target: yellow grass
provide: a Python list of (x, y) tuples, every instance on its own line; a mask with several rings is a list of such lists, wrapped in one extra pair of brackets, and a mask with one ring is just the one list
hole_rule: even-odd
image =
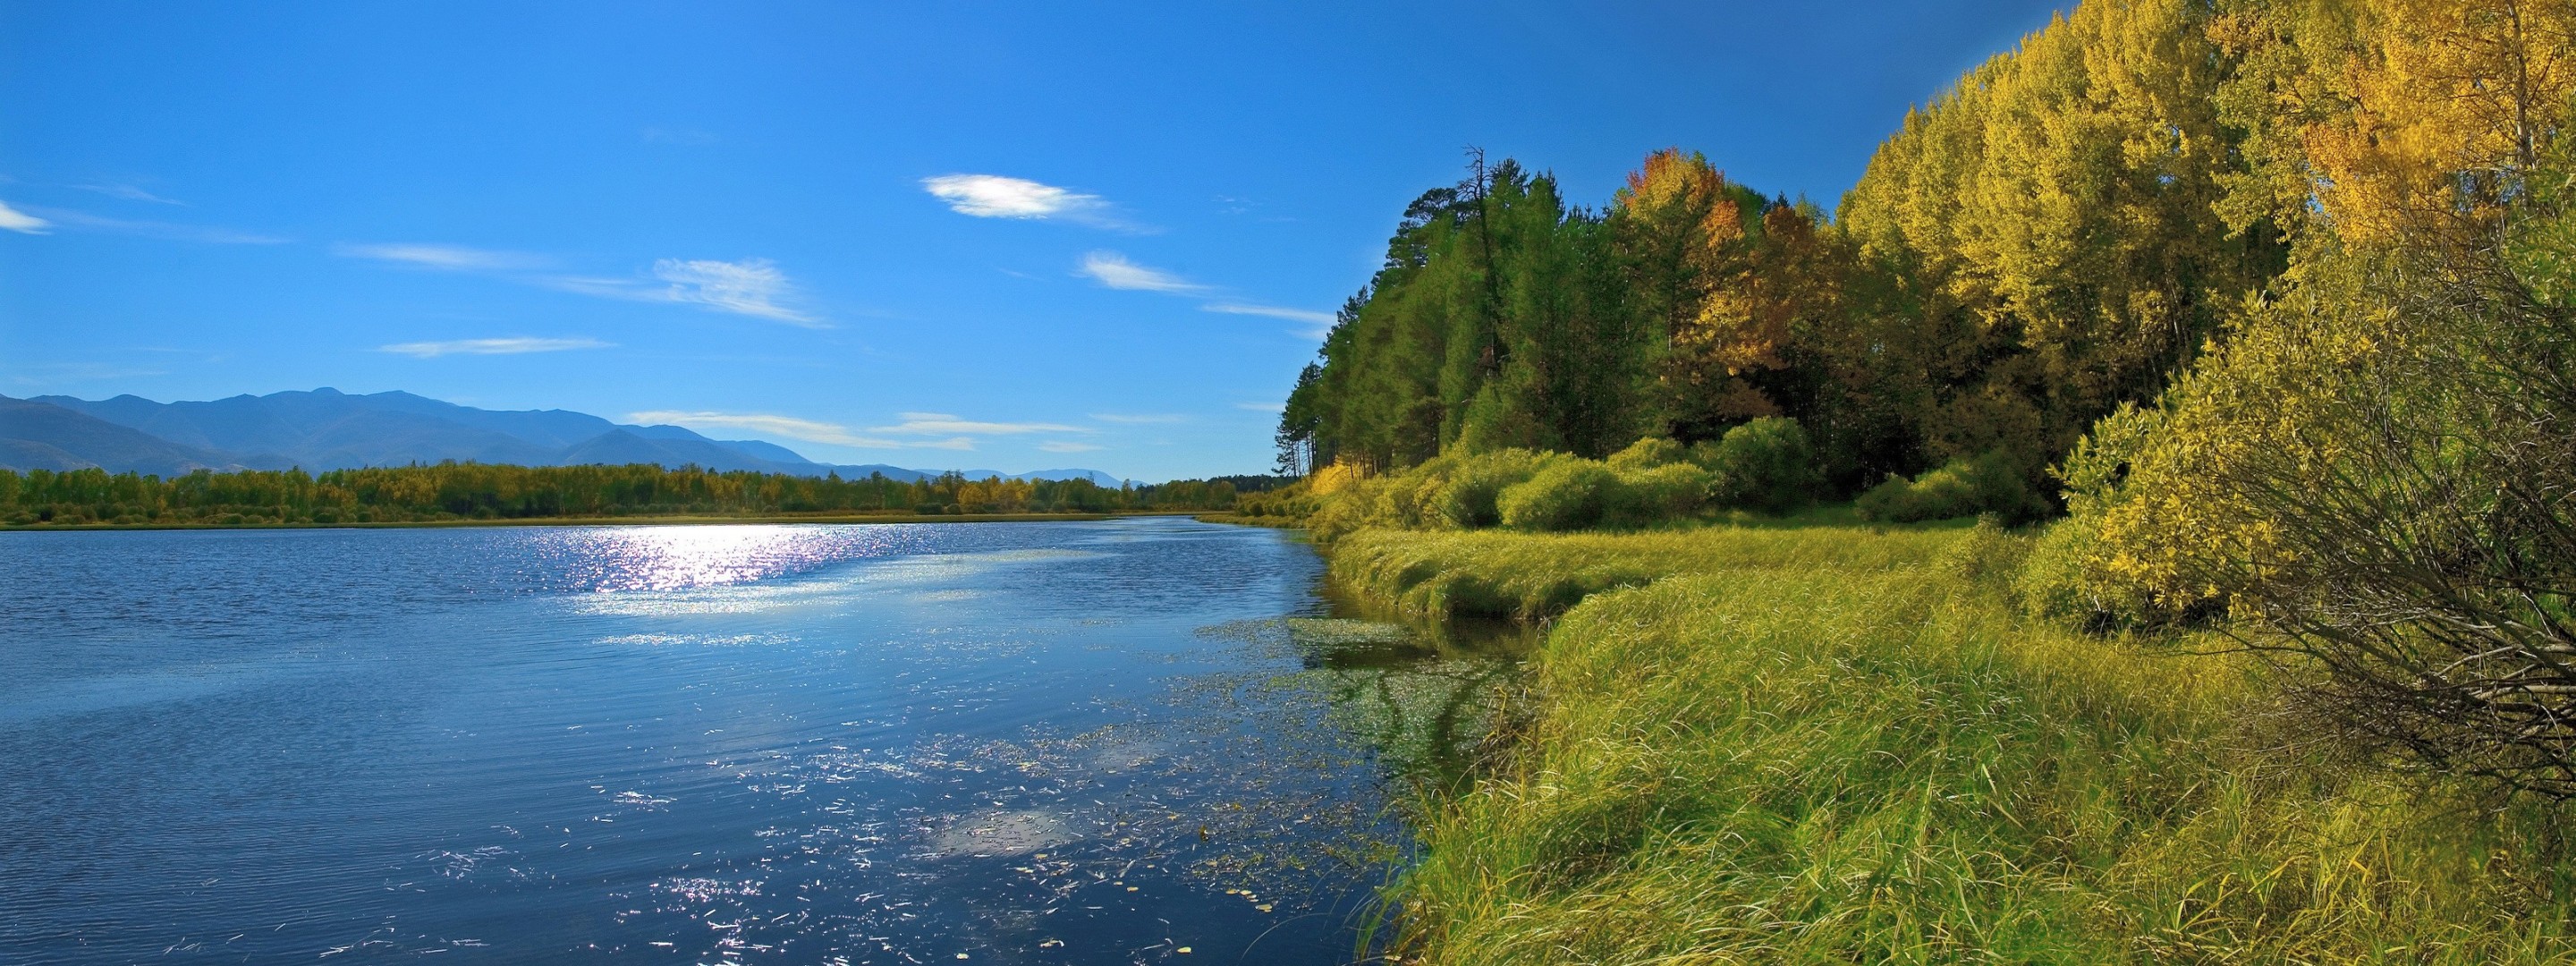
[(1399, 952), (1431, 963), (2046, 962), (2470, 963), (2576, 961), (2567, 932), (2576, 886), (2565, 874), (2556, 808), (2279, 750), (2260, 670), (2239, 657), (2195, 653), (2189, 639), (2107, 640), (2030, 622), (2003, 595), (2023, 540), (1987, 529), (1876, 533), (1859, 527), (1721, 528), (1667, 533), (1559, 536), (1361, 531), (1335, 545), (1334, 571), (1364, 592), (1421, 614), (1562, 611), (1532, 668), (1532, 715), (1510, 763), (1463, 795), (1429, 805), (1422, 858), (1394, 887)]

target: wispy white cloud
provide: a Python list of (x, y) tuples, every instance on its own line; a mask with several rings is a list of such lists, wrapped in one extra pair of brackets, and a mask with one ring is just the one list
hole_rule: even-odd
[(154, 221), (107, 218), (73, 210), (39, 207), (32, 207), (25, 212), (12, 211), (0, 218), (0, 228), (25, 231), (30, 229), (14, 226), (13, 221), (32, 218), (41, 226), (47, 220), (65, 227), (143, 236), (168, 240), (215, 244), (283, 244), (291, 239), (221, 228)]
[(779, 300), (793, 295), (793, 286), (785, 274), (764, 258), (738, 261), (662, 259), (653, 264), (653, 275), (670, 285), (661, 293), (664, 300), (703, 307), (717, 311), (760, 317), (808, 327), (821, 328), (829, 326), (810, 314), (779, 304)]
[[(1135, 263), (1122, 254), (1101, 249), (1086, 255), (1077, 273), (1111, 289), (1155, 292), (1172, 295), (1205, 297), (1222, 294), (1218, 288), (1198, 283), (1173, 273)], [(1321, 338), (1336, 319), (1334, 313), (1233, 301), (1204, 302), (1200, 310), (1215, 313), (1268, 317), (1304, 323), (1312, 328), (1290, 333), (1299, 337)]]
[(862, 435), (841, 424), (770, 414), (656, 410), (630, 413), (628, 418), (635, 423), (654, 424), (666, 423), (697, 428), (734, 429), (807, 441), (865, 449), (930, 449), (968, 451), (974, 450), (974, 440), (966, 435), (936, 440), (898, 440)]
[(49, 221), (20, 211), (11, 207), (4, 202), (0, 202), (0, 229), (29, 234), (46, 234), (51, 225)]
[(1259, 316), (1305, 322), (1321, 325), (1329, 325), (1337, 320), (1334, 313), (1263, 305), (1232, 303), (1212, 303), (1200, 306), (1203, 311), (1218, 313)]
[(94, 183), (71, 186), (78, 189), (92, 192), (123, 200), (173, 205), (186, 206), (185, 202), (159, 196), (131, 184), (117, 183)]
[(557, 338), (509, 337), (403, 343), (381, 346), (378, 351), (408, 355), (424, 359), (453, 354), (502, 355), (607, 348), (614, 344), (591, 338)]
[(1057, 453), (1070, 453), (1102, 450), (1102, 446), (1077, 442), (1063, 441), (1048, 441), (1036, 444), (1036, 448), (1042, 451)]
[(542, 255), (440, 243), (347, 243), (333, 247), (337, 254), (433, 269), (498, 275), (520, 283), (606, 298), (692, 305), (711, 310), (769, 319), (812, 328), (829, 328), (829, 322), (791, 305), (796, 289), (789, 277), (769, 260), (660, 259), (653, 263), (649, 278), (545, 274), (556, 262)]
[(870, 432), (913, 435), (959, 434), (980, 435), (1010, 435), (1036, 433), (1085, 433), (1093, 431), (1085, 428), (1060, 424), (1030, 422), (1016, 423), (967, 420), (951, 414), (908, 412), (899, 414), (903, 421), (897, 425), (871, 428)]
[(960, 173), (923, 178), (920, 183), (928, 193), (947, 203), (951, 210), (971, 217), (1068, 221), (1098, 228), (1131, 233), (1153, 233), (1155, 229), (1128, 221), (1104, 198), (1030, 180), (997, 175)]
[(1108, 251), (1095, 251), (1086, 255), (1079, 272), (1112, 289), (1149, 291), (1186, 294), (1205, 291), (1206, 287), (1167, 272), (1135, 264), (1119, 253)]
[(551, 262), (545, 257), (524, 253), (436, 243), (375, 243), (371, 244), (342, 244), (333, 247), (342, 256), (372, 259), (443, 270), (501, 272), (533, 270), (547, 267)]
[(950, 174), (921, 179), (926, 191), (948, 203), (953, 211), (975, 217), (1033, 219), (1097, 214), (1106, 205), (1100, 197), (1024, 179), (988, 174)]
[(1178, 423), (1187, 421), (1187, 417), (1179, 414), (1117, 414), (1096, 413), (1089, 414), (1090, 418), (1104, 422), (1122, 424), (1153, 424)]
[(1276, 414), (1284, 411), (1284, 404), (1273, 402), (1242, 402), (1235, 404), (1235, 408), (1243, 410)]
[(630, 413), (628, 417), (632, 422), (643, 424), (670, 424), (694, 427), (735, 429), (802, 440), (862, 448), (900, 448), (919, 444), (858, 436), (839, 424), (770, 414), (656, 410)]

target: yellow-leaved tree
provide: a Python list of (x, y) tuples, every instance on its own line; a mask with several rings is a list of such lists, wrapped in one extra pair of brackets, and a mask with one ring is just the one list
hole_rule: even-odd
[(2150, 408), (2125, 410), (2101, 422), (2064, 468), (2074, 515), (2049, 535), (2050, 552), (2079, 560), (2076, 593), (2056, 595), (2154, 620), (2230, 614), (2226, 628), (2248, 647), (2278, 660), (2287, 694), (2323, 734), (2406, 763), (2495, 778), (2515, 788), (2576, 797), (2576, 431), (2576, 313), (2566, 281), (2576, 274), (2576, 140), (2563, 137), (2572, 89), (2564, 61), (2576, 29), (2576, 4), (2383, 0), (2377, 4), (2277, 3), (2219, 19), (2211, 31), (2243, 59), (2228, 103), (2254, 126), (2227, 206), (2231, 218), (2295, 219), (2300, 238), (2291, 269), (2265, 298), (2247, 300), (2224, 343)]

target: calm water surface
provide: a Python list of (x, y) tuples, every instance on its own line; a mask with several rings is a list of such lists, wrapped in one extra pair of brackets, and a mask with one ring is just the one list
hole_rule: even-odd
[(1314, 553), (1272, 531), (1134, 518), (1100, 523), (34, 533), (0, 534), (0, 962), (329, 961), (955, 963), (1348, 962), (1358, 919), (1404, 840), (1394, 800), (1447, 762), (1509, 665), (1378, 624), (1330, 618)]

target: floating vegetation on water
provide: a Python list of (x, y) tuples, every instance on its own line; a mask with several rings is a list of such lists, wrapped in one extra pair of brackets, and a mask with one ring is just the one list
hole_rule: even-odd
[(1018, 810), (961, 817), (948, 828), (930, 837), (932, 847), (942, 853), (975, 857), (1014, 856), (1062, 846), (1080, 838), (1063, 819), (1041, 810)]
[(1293, 642), (1302, 646), (1324, 648), (1405, 643), (1413, 641), (1418, 636), (1401, 624), (1346, 618), (1288, 618), (1283, 621)]

